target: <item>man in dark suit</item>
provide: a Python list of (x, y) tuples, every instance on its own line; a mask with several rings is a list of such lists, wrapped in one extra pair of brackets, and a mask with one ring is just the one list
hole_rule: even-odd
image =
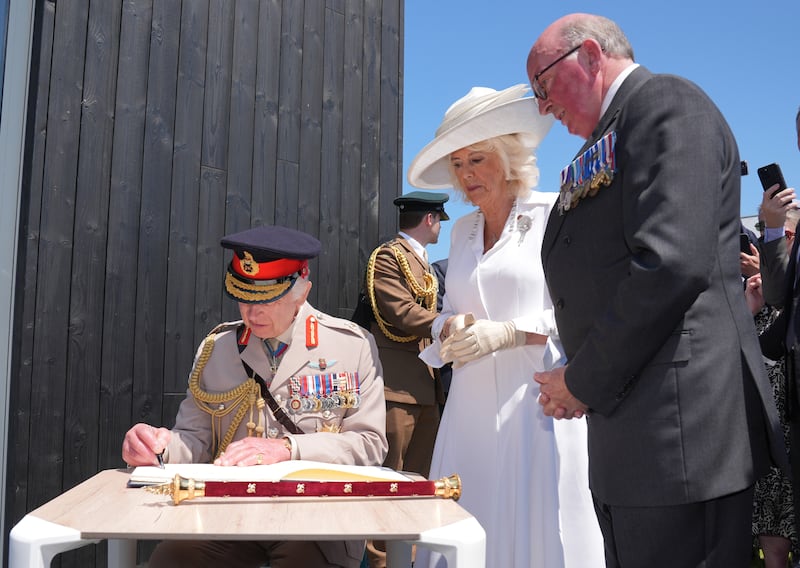
[[(438, 282), (437, 300), (437, 313), (442, 311), (443, 299), (445, 292), (445, 281), (448, 264), (448, 259), (446, 258), (433, 262), (431, 265)], [(443, 400), (440, 404), (440, 411), (443, 412), (450, 386), (452, 378), (452, 363), (446, 363), (443, 367), (439, 368), (439, 376), (441, 384), (443, 396)]]
[(754, 482), (770, 465), (770, 454), (785, 462), (782, 435), (752, 321), (745, 304), (738, 261), (739, 233), (740, 160), (734, 138), (719, 110), (699, 88), (683, 78), (654, 74), (636, 65), (629, 42), (617, 25), (604, 17), (573, 13), (551, 24), (536, 41), (528, 56), (527, 71), (542, 114), (552, 113), (572, 133), (587, 140), (574, 162), (563, 170), (560, 200), (549, 219), (541, 254), (568, 365), (535, 375), (544, 412), (557, 418), (588, 417), (590, 484), (605, 543), (608, 567), (680, 567), (731, 568), (748, 566), (751, 547), (750, 525)]

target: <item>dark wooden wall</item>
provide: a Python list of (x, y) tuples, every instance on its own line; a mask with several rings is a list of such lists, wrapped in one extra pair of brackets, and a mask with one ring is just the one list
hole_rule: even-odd
[[(402, 56), (403, 0), (37, 0), (27, 141), (12, 384), (6, 522), (10, 528), (26, 513), (103, 469), (121, 467), (120, 447), (125, 431), (138, 421), (171, 426), (197, 344), (217, 322), (238, 317), (235, 306), (222, 292), (225, 257), (218, 241), (224, 234), (267, 223), (296, 227), (320, 237), (324, 252), (312, 265), (312, 304), (330, 313), (348, 317), (354, 306), (367, 256), (379, 238), (396, 230), (396, 212), (391, 200), (401, 193)], [(105, 566), (103, 546), (63, 554), (62, 566)]]

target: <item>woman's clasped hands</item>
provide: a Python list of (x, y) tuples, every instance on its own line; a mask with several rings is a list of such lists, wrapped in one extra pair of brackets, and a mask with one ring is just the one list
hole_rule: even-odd
[(484, 319), (475, 320), (474, 316), (470, 313), (461, 318), (460, 314), (454, 318), (454, 327), (463, 322), (462, 326), (450, 330), (451, 332), (443, 342), (440, 354), (441, 359), (445, 362), (452, 362), (455, 368), (499, 350), (514, 347), (525, 344), (525, 334), (516, 330), (515, 324), (511, 321), (497, 322)]

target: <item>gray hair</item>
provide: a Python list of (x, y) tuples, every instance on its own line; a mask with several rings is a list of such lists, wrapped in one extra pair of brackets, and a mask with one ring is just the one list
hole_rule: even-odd
[(308, 276), (302, 277), (302, 276), (297, 278), (290, 289), (287, 294), (291, 299), (296, 301), (302, 297), (306, 290), (309, 282)]
[(567, 46), (576, 46), (588, 39), (595, 39), (607, 55), (634, 60), (634, 53), (629, 41), (619, 26), (613, 21), (602, 16), (592, 15), (585, 15), (571, 20), (562, 27), (561, 35)]
[[(510, 194), (515, 197), (520, 197), (532, 188), (537, 186), (539, 178), (539, 171), (536, 162), (536, 157), (529, 148), (524, 145), (519, 134), (513, 133), (487, 139), (468, 146), (469, 150), (495, 153), (501, 161)], [(453, 187), (460, 190), (463, 196), (463, 190), (456, 175), (451, 161), (448, 166)]]

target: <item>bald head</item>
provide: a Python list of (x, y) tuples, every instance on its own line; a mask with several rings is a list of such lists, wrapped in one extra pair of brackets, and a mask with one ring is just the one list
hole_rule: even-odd
[(530, 50), (527, 61), (528, 76), (538, 100), (540, 114), (552, 114), (567, 127), (570, 132), (587, 139), (599, 120), (602, 101), (611, 85), (623, 70), (634, 62), (633, 50), (625, 35), (616, 23), (604, 17), (590, 14), (577, 13), (567, 15), (555, 21), (544, 30)]
[(598, 42), (603, 52), (610, 57), (627, 60), (631, 62), (635, 61), (633, 49), (620, 27), (613, 21), (603, 16), (581, 13), (574, 13), (562, 17), (547, 27), (534, 44), (529, 54), (528, 61), (530, 67), (531, 59), (539, 49), (565, 48), (578, 45), (588, 39), (592, 39)]

